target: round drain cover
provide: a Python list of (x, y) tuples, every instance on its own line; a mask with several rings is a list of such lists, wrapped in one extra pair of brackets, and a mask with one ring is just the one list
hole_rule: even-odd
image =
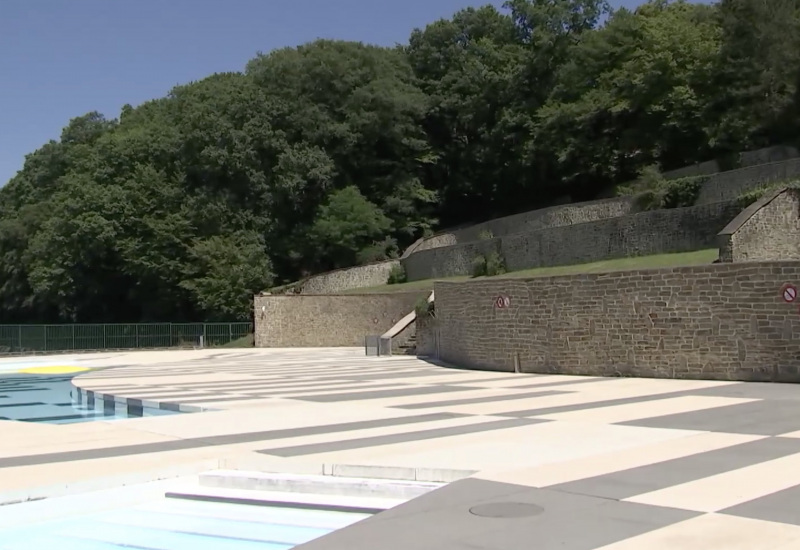
[(544, 512), (543, 508), (534, 504), (510, 502), (501, 502), (497, 503), (490, 503), (478, 505), (471, 508), (470, 513), (477, 516), (495, 518), (516, 518), (533, 516), (538, 515)]

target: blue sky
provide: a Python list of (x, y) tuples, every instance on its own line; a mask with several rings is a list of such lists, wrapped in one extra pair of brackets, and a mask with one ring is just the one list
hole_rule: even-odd
[[(125, 103), (135, 105), (166, 94), (174, 85), (198, 79), (215, 72), (240, 70), (257, 52), (301, 44), (319, 37), (362, 41), (386, 45), (405, 42), (412, 29), (464, 8), (493, 2), (472, 0), (29, 0), (0, 0), (0, 187), (22, 167), (24, 157), (50, 139), (57, 139), (69, 119), (95, 109), (113, 119)], [(615, 6), (636, 6), (639, 0), (611, 0)]]

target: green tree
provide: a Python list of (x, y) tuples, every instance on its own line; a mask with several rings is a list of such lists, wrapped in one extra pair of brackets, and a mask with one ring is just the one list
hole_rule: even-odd
[(320, 206), (318, 214), (310, 231), (312, 240), (322, 253), (321, 257), (328, 261), (328, 265), (318, 266), (323, 269), (333, 269), (357, 264), (359, 255), (381, 241), (392, 226), (392, 222), (381, 210), (378, 206), (367, 200), (355, 186), (349, 186), (331, 194), (327, 203)]
[(715, 73), (715, 81), (707, 116), (713, 144), (720, 151), (731, 152), (768, 145), (776, 142), (797, 139), (797, 108), (798, 80), (800, 76), (800, 0), (721, 0), (718, 7), (718, 18), (722, 33), (722, 46)]
[(570, 50), (570, 61), (559, 71), (558, 82), (548, 102), (538, 113), (540, 123), (537, 143), (542, 148), (549, 148), (558, 160), (563, 178), (595, 191), (614, 182), (630, 180), (645, 166), (656, 163), (667, 169), (682, 166), (709, 154), (709, 139), (699, 122), (705, 109), (708, 77), (719, 51), (721, 34), (714, 21), (710, 7), (679, 2), (671, 3), (654, 0), (632, 12), (622, 9), (615, 13), (604, 28), (584, 35)]

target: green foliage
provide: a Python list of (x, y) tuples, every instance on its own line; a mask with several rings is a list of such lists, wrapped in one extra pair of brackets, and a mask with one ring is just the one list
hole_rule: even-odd
[(687, 177), (670, 180), (665, 179), (656, 166), (647, 166), (641, 170), (638, 178), (634, 183), (624, 186), (618, 186), (617, 191), (619, 195), (632, 195), (636, 197), (636, 205), (641, 210), (649, 210), (675, 208), (694, 206), (703, 185), (707, 180), (707, 176), (697, 176)]
[(639, 173), (637, 178), (631, 183), (618, 186), (617, 191), (618, 195), (628, 196), (637, 195), (648, 192), (655, 192), (663, 188), (667, 181), (664, 177), (659, 169), (658, 165), (649, 165), (642, 168)]
[(401, 264), (397, 264), (392, 266), (388, 277), (387, 284), (401, 284), (407, 282), (407, 276), (406, 272), (404, 268)]
[[(317, 250), (330, 260), (330, 265), (325, 267), (333, 269), (357, 264), (358, 254), (371, 247), (390, 230), (392, 222), (379, 207), (366, 199), (357, 187), (349, 186), (330, 194), (327, 203), (321, 205), (310, 229), (311, 236)], [(376, 254), (373, 250), (371, 259), (384, 259), (386, 251), (379, 250)], [(362, 260), (368, 259), (362, 256)]]
[(472, 276), (475, 277), (494, 276), (506, 273), (505, 261), (500, 253), (496, 251), (492, 251), (485, 255), (482, 254), (475, 257), (473, 261), (472, 270)]
[(693, 206), (698, 198), (703, 184), (707, 181), (707, 177), (699, 176), (697, 177), (686, 177), (668, 181), (662, 188), (661, 193), (661, 208), (676, 208)]
[(473, 259), (472, 266), (472, 277), (482, 277), (487, 275), (487, 263), (485, 255), (478, 255)]
[(486, 257), (486, 275), (491, 276), (500, 275), (506, 273), (505, 261), (498, 251), (492, 251)]
[(479, 240), (490, 240), (494, 238), (494, 233), (490, 230), (484, 230), (480, 231), (479, 236), (478, 235)]
[(800, 189), (800, 180), (790, 180), (760, 186), (742, 193), (737, 198), (737, 206), (743, 210), (760, 199), (767, 194), (782, 188)]
[[(221, 73), (174, 88), (166, 97), (134, 107), (124, 105), (118, 119), (108, 120), (94, 111), (70, 120), (60, 137), (27, 156), (23, 169), (0, 190), (0, 323), (235, 320), (249, 318), (251, 294), (334, 268), (390, 258), (435, 229), (542, 207), (561, 197), (590, 201), (622, 182), (640, 179), (626, 190), (644, 209), (693, 205), (702, 179), (664, 180), (660, 172), (715, 158), (724, 169), (739, 166), (737, 152), (765, 145), (800, 141), (800, 14), (796, 0), (725, 0), (711, 5), (651, 0), (635, 10), (610, 11), (605, 0), (509, 0), (503, 7), (468, 8), (414, 31), (405, 46), (388, 48), (325, 39), (256, 56), (242, 73)], [(502, 257), (492, 254), (476, 259), (476, 274), (503, 272)]]
[(415, 304), (415, 311), (417, 318), (429, 317), (433, 317), (435, 314), (435, 305), (433, 301), (428, 302), (427, 298), (420, 298)]

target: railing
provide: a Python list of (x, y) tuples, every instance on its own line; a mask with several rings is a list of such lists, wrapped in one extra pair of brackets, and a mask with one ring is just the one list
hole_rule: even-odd
[(222, 346), (247, 337), (252, 331), (252, 323), (142, 323), (138, 324), (85, 324), (63, 325), (0, 325), (0, 354), (69, 351), (91, 351), (117, 349), (147, 349), (193, 347), (198, 346), (209, 347)]

